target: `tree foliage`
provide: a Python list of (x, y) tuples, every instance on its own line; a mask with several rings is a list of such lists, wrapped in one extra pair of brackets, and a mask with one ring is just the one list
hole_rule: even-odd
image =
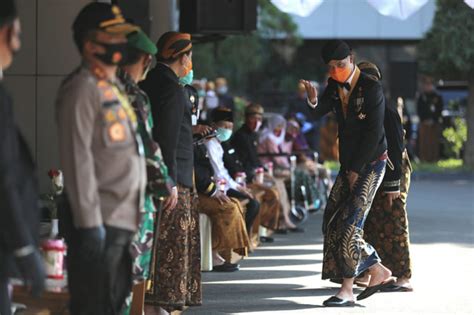
[(270, 79), (273, 85), (284, 85), (284, 72), (275, 63), (284, 63), (288, 61), (302, 42), (297, 32), (297, 26), (289, 15), (280, 11), (268, 0), (258, 0), (258, 29), (253, 34), (229, 36), (222, 41), (195, 45), (193, 51), (194, 67), (196, 77), (204, 77), (212, 79), (219, 76), (225, 76), (230, 83), (233, 92), (246, 95), (255, 94), (259, 91), (266, 88), (265, 84), (268, 79), (259, 79), (263, 77), (269, 78), (268, 73), (274, 73), (277, 68), (280, 74)]
[(474, 10), (461, 0), (437, 0), (437, 9), (432, 27), (426, 35), (425, 39), (421, 41), (418, 49), (420, 65), (421, 69), (424, 73), (449, 79), (458, 78), (468, 79), (469, 74), (474, 75)]

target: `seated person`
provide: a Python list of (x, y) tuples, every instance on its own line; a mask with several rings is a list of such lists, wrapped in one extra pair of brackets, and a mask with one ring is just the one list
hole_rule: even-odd
[[(285, 182), (289, 190), (291, 176), (290, 175), (290, 167), (289, 156), (293, 154), (291, 137), (296, 131), (292, 123), (288, 124), (288, 128), (291, 133), (286, 133), (287, 123), (284, 117), (278, 114), (272, 114), (267, 121), (267, 126), (263, 131), (261, 135), (258, 151), (262, 156), (261, 161), (265, 163), (272, 162), (274, 167), (274, 173), (276, 178), (282, 178)], [(318, 182), (313, 175), (305, 165), (300, 163), (294, 170), (296, 188), (294, 197), (297, 203), (299, 203), (310, 209), (319, 209), (321, 205), (321, 200), (318, 187)], [(301, 189), (299, 188), (304, 186), (305, 190)], [(271, 154), (266, 157), (265, 154)]]
[(249, 245), (249, 240), (245, 224), (245, 218), (244, 210), (240, 203), (237, 199), (226, 196), (225, 192), (219, 190), (217, 185), (213, 177), (214, 172), (208, 157), (207, 150), (204, 145), (196, 145), (194, 148), (194, 157), (195, 177), (196, 187), (199, 195), (198, 200), (198, 207), (200, 212), (208, 215), (212, 223), (212, 237), (213, 259), (214, 271), (237, 271), (240, 266), (231, 263), (231, 255), (233, 251), (242, 256), (246, 256)]
[(213, 112), (212, 119), (213, 123), (212, 124), (217, 131), (217, 136), (205, 142), (204, 145), (206, 146), (210, 162), (214, 172), (214, 178), (221, 183), (223, 191), (230, 197), (236, 198), (247, 203), (245, 218), (247, 231), (250, 235), (251, 228), (256, 217), (257, 217), (259, 210), (259, 204), (254, 198), (249, 190), (244, 186), (236, 182), (230, 175), (224, 164), (223, 158), (224, 152), (221, 143), (229, 140), (232, 134), (233, 122), (233, 114), (230, 109), (222, 108), (216, 108)]
[[(249, 183), (248, 187), (256, 194), (263, 191), (264, 193), (260, 200), (261, 205), (260, 214), (260, 225), (273, 230), (280, 229), (295, 229), (296, 227), (289, 219), (290, 204), (288, 200), (288, 195), (283, 180), (273, 178), (273, 176), (267, 175), (265, 180), (271, 184), (267, 185), (259, 183), (255, 180), (255, 170), (261, 168), (262, 164), (258, 156), (257, 148), (258, 146), (258, 134), (262, 121), (264, 111), (262, 106), (258, 104), (250, 104), (245, 110), (245, 123), (238, 130), (232, 138), (230, 143), (235, 151), (235, 159), (239, 160), (242, 167), (246, 174)], [(279, 217), (282, 213), (282, 218)]]
[(302, 133), (300, 126), (297, 121), (293, 119), (289, 119), (287, 122), (287, 126), (284, 141), (281, 146), (281, 150), (289, 155), (293, 154), (297, 156), (297, 166), (296, 173), (297, 181), (300, 176), (299, 172), (303, 171), (310, 175), (314, 180), (314, 185), (311, 187), (307, 187), (307, 193), (309, 190), (309, 195), (313, 194), (315, 196), (309, 196), (313, 201), (315, 197), (321, 201), (323, 207), (327, 199), (332, 183), (330, 170), (318, 162), (318, 153), (316, 152), (312, 154)]

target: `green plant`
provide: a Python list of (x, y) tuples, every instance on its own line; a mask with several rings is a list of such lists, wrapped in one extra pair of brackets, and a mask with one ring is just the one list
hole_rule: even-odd
[(465, 120), (461, 118), (456, 118), (454, 122), (454, 127), (449, 127), (443, 130), (443, 135), (445, 142), (445, 154), (450, 157), (456, 158), (460, 158), (460, 154), (462, 149), (464, 145), (467, 140), (467, 128)]

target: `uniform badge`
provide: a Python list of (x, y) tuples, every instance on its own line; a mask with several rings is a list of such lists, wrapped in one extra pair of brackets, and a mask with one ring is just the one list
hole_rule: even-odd
[(190, 99), (189, 97), (191, 103), (193, 103), (194, 105), (195, 101), (195, 96), (194, 95), (190, 95)]
[(110, 110), (107, 110), (105, 114), (105, 118), (106, 122), (111, 123), (111, 122), (115, 122), (116, 121), (116, 117), (114, 111), (109, 109)]
[(114, 123), (109, 127), (108, 132), (109, 137), (112, 142), (122, 142), (126, 139), (126, 135), (125, 126), (122, 124), (118, 122)]
[(126, 120), (127, 118), (127, 116), (125, 110), (122, 108), (120, 108), (117, 113), (118, 116), (120, 120)]
[(228, 150), (228, 154), (234, 154), (235, 152), (236, 151), (232, 148), (233, 149)]
[(358, 116), (358, 119), (361, 120), (365, 119), (366, 118), (366, 114), (365, 114), (361, 112)]
[(112, 89), (108, 89), (103, 92), (105, 99), (109, 101), (114, 99), (115, 94), (114, 93)]

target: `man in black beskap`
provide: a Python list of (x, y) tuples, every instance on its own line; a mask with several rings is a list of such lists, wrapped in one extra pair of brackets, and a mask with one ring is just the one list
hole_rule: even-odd
[(200, 249), (199, 228), (199, 213), (193, 203), (193, 152), (192, 109), (188, 101), (184, 88), (179, 79), (187, 76), (192, 69), (192, 43), (190, 34), (174, 32), (167, 32), (161, 36), (157, 43), (158, 52), (156, 56), (158, 64), (148, 75), (146, 80), (141, 83), (142, 88), (150, 98), (154, 127), (152, 131), (153, 139), (159, 143), (170, 176), (177, 185), (173, 189), (172, 194), (164, 200), (163, 207), (160, 211), (159, 227), (155, 249), (155, 275), (153, 293), (147, 294), (146, 301), (150, 308), (157, 308), (149, 311), (170, 312), (183, 310), (186, 306), (201, 305)]
[(384, 128), (385, 101), (381, 84), (360, 71), (355, 64), (351, 48), (344, 41), (334, 40), (326, 43), (322, 49), (322, 57), (329, 69), (330, 76), (326, 90), (319, 99), (316, 88), (308, 81), (302, 80), (308, 95), (308, 105), (312, 107), (316, 116), (322, 116), (334, 110), (338, 121), (339, 147), (341, 168), (334, 185), (325, 212), (323, 226), (324, 238), (323, 279), (333, 279), (343, 284), (338, 293), (323, 302), (326, 307), (355, 306), (352, 286), (356, 277), (367, 270), (371, 277), (368, 287), (357, 297), (358, 301), (364, 299), (392, 284), (391, 271), (380, 263), (380, 259), (375, 249), (363, 240), (363, 231), (365, 220), (376, 192), (383, 179), (387, 160), (387, 146)]
[(31, 293), (36, 296), (40, 294), (44, 286), (44, 279), (43, 262), (38, 251), (39, 219), (37, 184), (33, 159), (24, 139), (20, 133), (15, 122), (13, 112), (13, 102), (3, 85), (1, 72), (9, 67), (13, 60), (13, 56), (20, 48), (20, 25), (14, 1), (10, 0), (1, 0), (0, 5), (0, 315), (11, 315), (10, 301), (8, 290), (8, 278), (12, 276), (16, 267), (27, 285), (31, 285)]

